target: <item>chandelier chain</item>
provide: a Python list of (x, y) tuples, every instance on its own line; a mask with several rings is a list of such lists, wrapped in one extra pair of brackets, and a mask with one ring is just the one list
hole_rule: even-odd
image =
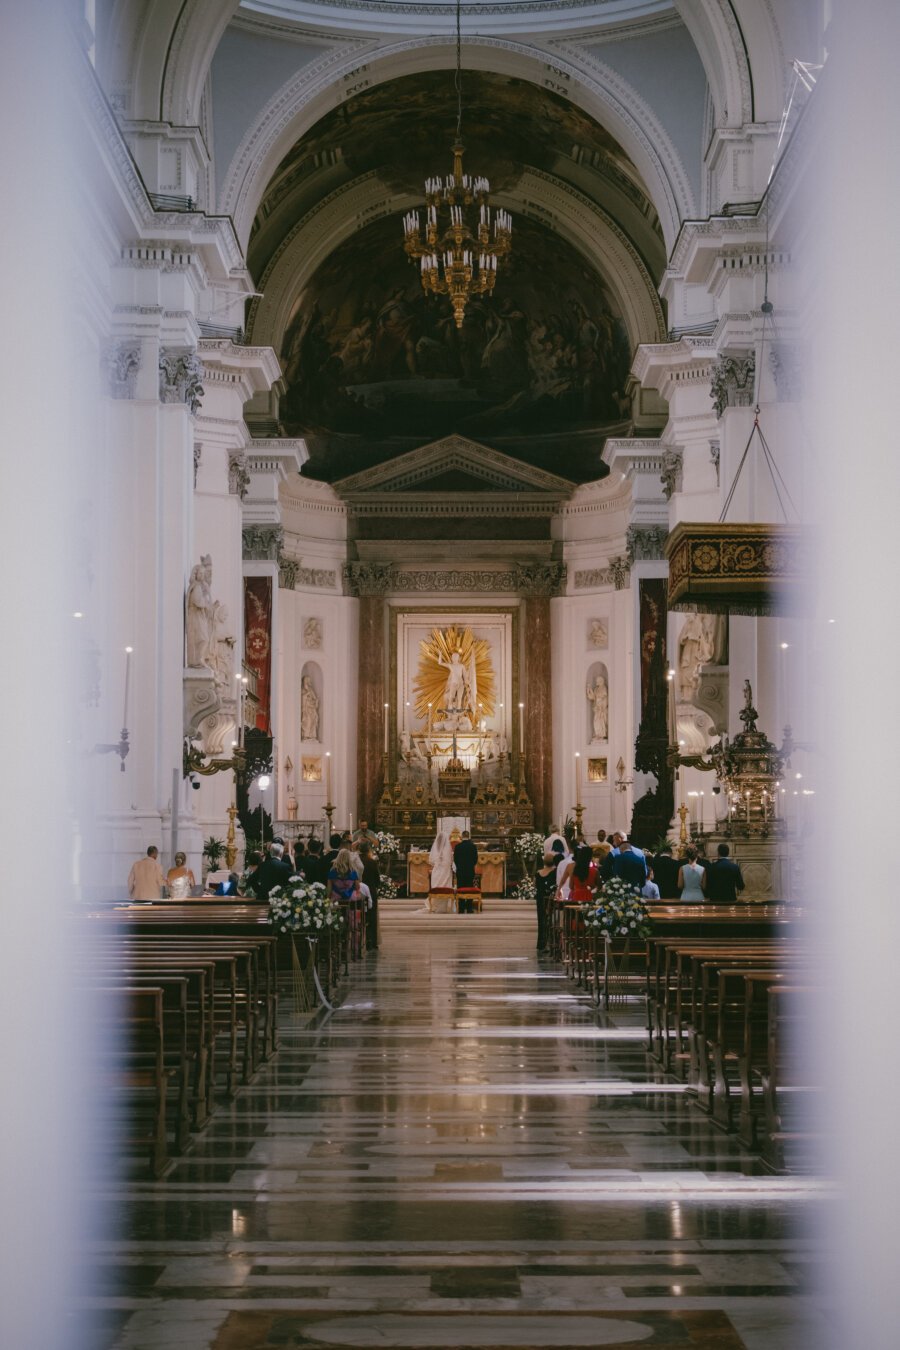
[(461, 0), (457, 0), (456, 7), (456, 55), (455, 88), (457, 96), (457, 110), (456, 141), (458, 144), (461, 140), (462, 102), (461, 61)]

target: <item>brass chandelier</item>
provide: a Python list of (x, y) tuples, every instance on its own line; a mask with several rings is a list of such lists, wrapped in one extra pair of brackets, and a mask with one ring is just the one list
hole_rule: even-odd
[(456, 137), (452, 147), (454, 171), (445, 178), (429, 177), (425, 184), (425, 235), (422, 239), (418, 211), (410, 211), (404, 218), (404, 249), (413, 262), (419, 262), (422, 287), (426, 293), (449, 296), (457, 328), (462, 327), (466, 305), (472, 296), (493, 293), (499, 262), (510, 254), (512, 221), (508, 212), (499, 208), (493, 212), (489, 203), (490, 184), (486, 177), (472, 177), (463, 172), (461, 56), (461, 6), (456, 0), (456, 59), (455, 86), (457, 97)]

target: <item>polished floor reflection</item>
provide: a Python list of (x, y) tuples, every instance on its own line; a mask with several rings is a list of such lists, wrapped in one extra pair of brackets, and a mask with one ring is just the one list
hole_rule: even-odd
[(820, 1343), (824, 1312), (815, 1290), (819, 1248), (812, 1234), (828, 1198), (813, 1177), (775, 1178), (710, 1124), (673, 1081), (656, 1072), (645, 1057), (639, 1004), (603, 1016), (551, 965), (534, 957), (532, 930), (519, 924), (480, 926), (476, 915), (432, 931), (398, 916), (384, 925), (382, 949), (356, 969), (342, 1004), (331, 1017), (298, 1018), (284, 1005), (279, 1055), (210, 1127), (162, 1183), (124, 1182), (115, 1199), (122, 1223), (118, 1237), (99, 1248), (103, 1282), (96, 1298), (96, 1349), (258, 1350), (306, 1346), (675, 1346), (794, 1350)]

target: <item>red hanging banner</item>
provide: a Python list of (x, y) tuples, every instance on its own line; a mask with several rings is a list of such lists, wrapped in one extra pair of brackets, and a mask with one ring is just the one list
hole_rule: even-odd
[(257, 675), (257, 695), (259, 702), (256, 719), (256, 728), (270, 735), (272, 600), (272, 580), (268, 577), (244, 577), (244, 610), (245, 662)]

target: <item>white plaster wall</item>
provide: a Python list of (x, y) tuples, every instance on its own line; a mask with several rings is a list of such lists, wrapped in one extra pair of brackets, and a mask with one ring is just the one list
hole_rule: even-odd
[[(298, 804), (298, 820), (322, 820), (325, 797), (324, 755), (331, 753), (335, 824), (347, 825), (356, 802), (357, 682), (358, 660), (358, 600), (331, 591), (300, 589), (280, 591), (276, 658), (281, 674), (276, 725), (277, 818), (287, 818), (287, 777), (283, 766), (288, 755), (295, 765), (291, 776)], [(322, 674), (322, 692), (320, 704), (320, 739), (318, 743), (301, 740), (300, 703), (301, 673), (306, 662), (316, 662)], [(304, 754), (323, 757), (323, 778), (320, 784), (303, 784), (300, 765)], [(321, 648), (313, 651), (303, 646), (303, 626), (310, 616), (320, 619), (324, 639)]]
[[(625, 828), (630, 816), (630, 792), (615, 791), (616, 767), (620, 756), (626, 764), (625, 778), (630, 778), (635, 734), (632, 681), (634, 630), (630, 590), (604, 589), (561, 597), (552, 601), (554, 766), (553, 779), (553, 816), (557, 824), (575, 811), (575, 753), (581, 755), (585, 837), (595, 837), (598, 829)], [(609, 733), (607, 743), (591, 743), (588, 705), (586, 694), (588, 672), (598, 660), (607, 667), (609, 688)], [(602, 619), (608, 624), (608, 648), (604, 650), (589, 646), (589, 627), (592, 619)], [(586, 763), (591, 758), (607, 758), (607, 783), (589, 784)]]

